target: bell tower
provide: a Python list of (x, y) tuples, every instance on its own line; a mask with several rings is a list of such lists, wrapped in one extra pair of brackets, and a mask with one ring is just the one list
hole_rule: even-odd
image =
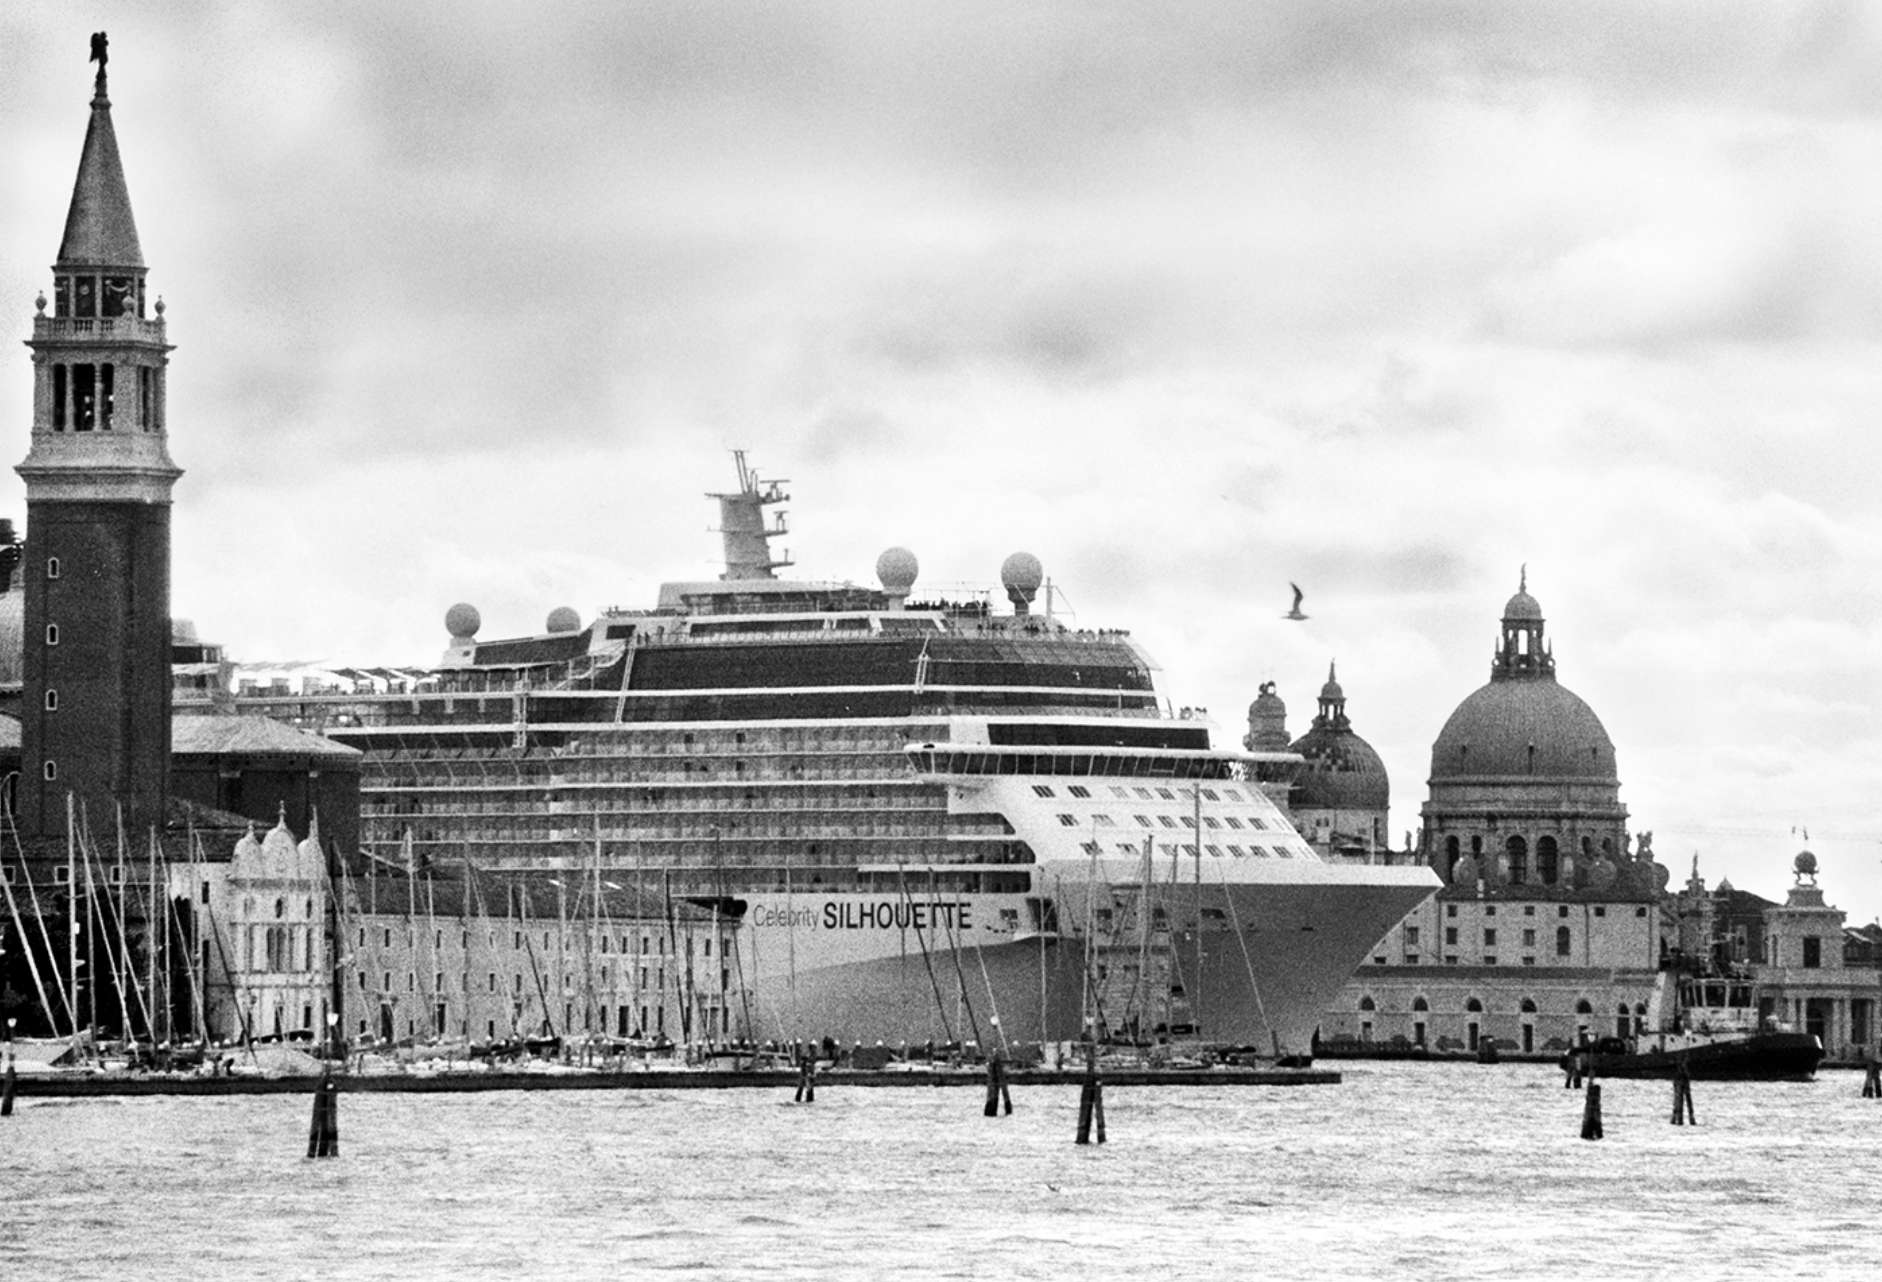
[(100, 839), (114, 830), (121, 805), (127, 832), (137, 834), (162, 821), (169, 760), (171, 700), (169, 590), (171, 489), (181, 473), (168, 456), (164, 389), (168, 353), (161, 301), (146, 307), (146, 273), (117, 146), (107, 93), (105, 35), (92, 36), (92, 58), (98, 65), (89, 121), (54, 275), (52, 308), (39, 296), (31, 341), (35, 391), (30, 451), (16, 470), (25, 481), (28, 525), (24, 561), (24, 653), (19, 823), (24, 837), (64, 836), (68, 794)]

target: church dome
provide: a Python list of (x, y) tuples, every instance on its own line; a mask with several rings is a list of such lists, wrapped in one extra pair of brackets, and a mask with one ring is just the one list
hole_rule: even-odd
[(1508, 621), (1523, 620), (1539, 620), (1543, 618), (1539, 602), (1524, 589), (1520, 589), (1508, 601), (1504, 607), (1503, 618)]
[(1433, 745), (1431, 773), (1432, 781), (1470, 777), (1567, 777), (1614, 780), (1618, 775), (1614, 746), (1598, 717), (1584, 701), (1552, 679), (1493, 681), (1468, 696), (1451, 715)]
[(1319, 697), (1319, 710), (1308, 732), (1290, 746), (1306, 760), (1303, 768), (1297, 775), (1288, 801), (1292, 809), (1385, 810), (1389, 804), (1389, 782), (1383, 763), (1373, 748), (1352, 730), (1345, 708), (1345, 697), (1332, 663)]
[(1305, 759), (1305, 765), (1296, 776), (1289, 798), (1290, 809), (1311, 809), (1385, 810), (1389, 804), (1389, 782), (1385, 767), (1375, 750), (1362, 738), (1350, 730), (1316, 725), (1291, 746)]

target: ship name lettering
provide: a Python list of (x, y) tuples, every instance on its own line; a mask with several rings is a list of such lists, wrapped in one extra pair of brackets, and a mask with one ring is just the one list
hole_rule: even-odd
[(823, 924), (827, 930), (930, 930), (934, 929), (971, 930), (971, 904), (966, 901), (935, 901), (881, 900), (877, 901), (830, 901), (824, 905)]

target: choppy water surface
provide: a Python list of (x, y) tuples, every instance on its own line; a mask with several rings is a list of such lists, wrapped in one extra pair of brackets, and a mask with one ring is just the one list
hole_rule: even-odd
[(1604, 1082), (1606, 1139), (1579, 1140), (1581, 1094), (1562, 1089), (1560, 1073), (1537, 1065), (1351, 1065), (1336, 1087), (1107, 1089), (1108, 1145), (1074, 1147), (1076, 1088), (1019, 1088), (1013, 1118), (983, 1119), (979, 1090), (822, 1088), (814, 1106), (793, 1106), (783, 1090), (342, 1097), (342, 1157), (306, 1161), (308, 1097), (25, 1101), (0, 1126), (0, 1275), (12, 1277), (345, 1278), (688, 1276), (798, 1278), (1081, 1278), (1150, 1265), (1173, 1279), (1202, 1276), (1376, 1278), (1877, 1276), (1882, 1255), (1882, 1102), (1861, 1100), (1859, 1075), (1829, 1072), (1811, 1084), (1695, 1085), (1699, 1127), (1671, 1127), (1668, 1082)]

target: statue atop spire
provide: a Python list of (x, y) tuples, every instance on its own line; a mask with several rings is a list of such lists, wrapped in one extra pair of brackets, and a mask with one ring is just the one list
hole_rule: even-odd
[(106, 99), (106, 68), (108, 61), (108, 34), (102, 31), (90, 35), (90, 60), (99, 64), (95, 85), (95, 96), (99, 99)]

